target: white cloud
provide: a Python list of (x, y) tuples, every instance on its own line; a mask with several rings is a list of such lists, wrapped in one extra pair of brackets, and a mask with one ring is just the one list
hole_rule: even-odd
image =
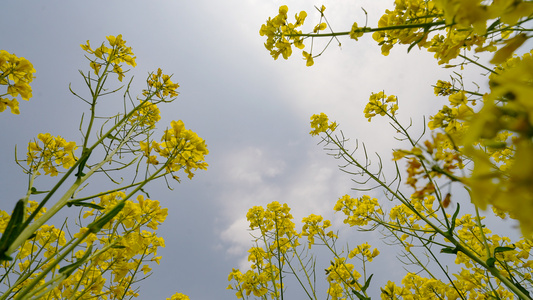
[(227, 175), (226, 180), (231, 183), (249, 185), (255, 185), (263, 183), (266, 178), (273, 178), (280, 174), (284, 170), (286, 163), (282, 160), (278, 159), (274, 159), (265, 155), (265, 151), (256, 147), (248, 147), (231, 154), (230, 156), (224, 159), (224, 171)]
[(229, 243), (229, 247), (226, 248), (226, 252), (231, 255), (239, 255), (248, 250), (251, 238), (248, 223), (245, 217), (236, 219), (232, 224), (220, 233), (221, 239)]

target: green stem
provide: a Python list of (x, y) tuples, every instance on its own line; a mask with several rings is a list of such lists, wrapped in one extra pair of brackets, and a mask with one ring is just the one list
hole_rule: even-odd
[[(430, 277), (435, 278), (436, 278), (430, 271), (430, 270), (426, 268), (426, 267), (419, 259), (416, 255), (415, 255), (409, 250), (410, 251), (406, 251), (408, 255), (410, 255), (416, 262)], [(407, 246), (405, 241), (402, 240), (400, 236), (399, 238), (398, 236), (394, 230), (390, 228), (387, 228), (391, 233), (401, 244), (404, 248)], [(415, 235), (410, 235), (413, 236)]]
[(292, 261), (290, 259), (286, 259), (288, 265), (298, 281), (301, 286), (302, 287), (309, 298), (310, 299), (317, 299), (315, 290), (312, 283), (311, 282), (310, 275), (309, 275), (305, 266), (302, 261), (301, 257), (296, 249), (296, 245), (293, 244), (295, 243), (291, 243), (291, 245), (300, 265), (300, 266), (303, 271), (305, 275), (310, 288), (313, 295), (313, 298), (307, 290), (306, 286), (303, 283), (295, 270), (292, 265), (290, 261)]
[(487, 258), (491, 257), (490, 247), (489, 246), (485, 235), (483, 231), (483, 227), (481, 223), (481, 219), (479, 215), (479, 210), (477, 206), (475, 207), (476, 215), (476, 222), (480, 231), (480, 234), (482, 238), (482, 242), (485, 248)]
[(459, 57), (460, 57), (482, 68), (492, 73), (497, 75), (498, 73), (491, 69), (479, 63), (464, 55), (460, 54), (459, 53)]
[[(281, 248), (279, 240), (279, 231), (277, 219), (277, 215), (276, 217), (275, 226), (276, 233), (275, 237), (276, 242), (277, 256), (278, 264), (279, 276), (281, 291), (281, 299), (284, 300), (283, 283), (282, 269), (281, 252)], [(275, 285), (275, 282), (273, 282), (273, 285)]]
[(90, 82), (90, 78), (86, 81), (89, 88), (91, 92), (92, 97), (92, 101), (90, 105), (91, 116), (84, 138), (83, 149), (86, 149), (94, 121), (95, 117), (95, 108), (99, 97), (103, 89), (103, 87), (108, 75), (108, 70), (111, 64), (112, 58), (115, 52), (114, 48), (111, 53), (111, 57), (107, 60), (106, 64), (101, 76), (99, 76), (95, 90), (93, 92)]
[[(445, 25), (445, 21), (438, 21), (434, 22), (417, 24), (409, 24), (393, 26), (389, 26), (374, 28), (364, 27), (360, 29), (365, 33), (370, 32), (377, 32), (381, 31), (405, 29), (420, 28), (427, 28), (433, 26)], [(344, 32), (337, 32), (318, 34), (319, 33), (299, 34), (285, 34), (282, 36), (293, 37), (333, 37), (338, 36), (349, 35), (352, 31), (348, 31)]]
[[(89, 200), (95, 198), (115, 192), (128, 189), (129, 188), (140, 185), (144, 182), (143, 181), (135, 183), (129, 185), (110, 190), (89, 196), (80, 198), (72, 199), (67, 202), (72, 203), (81, 202), (85, 200)], [(151, 180), (159, 179), (158, 178), (165, 176), (165, 174), (161, 174)]]

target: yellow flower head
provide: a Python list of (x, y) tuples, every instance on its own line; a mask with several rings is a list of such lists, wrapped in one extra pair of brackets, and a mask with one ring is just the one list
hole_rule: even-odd
[(12, 114), (20, 114), (19, 103), (15, 97), (20, 95), (23, 100), (29, 100), (32, 96), (32, 89), (30, 85), (34, 77), (35, 70), (30, 62), (23, 57), (19, 57), (4, 50), (0, 50), (0, 86), (7, 86), (7, 92), (0, 91), (0, 96), (11, 95), (12, 99), (0, 97), (0, 112), (4, 111), (8, 106)]
[(377, 93), (372, 93), (369, 99), (369, 101), (364, 110), (365, 116), (368, 120), (370, 122), (373, 117), (377, 115), (394, 117), (398, 109), (397, 100), (396, 96), (392, 95), (388, 96), (381, 91)]
[(337, 126), (336, 122), (329, 123), (329, 120), (326, 114), (322, 113), (319, 114), (321, 115), (316, 115), (316, 114), (311, 117), (311, 127), (313, 130), (309, 133), (313, 136), (315, 136), (323, 132), (327, 132), (328, 130), (333, 131), (335, 130)]
[(90, 66), (96, 75), (98, 75), (102, 66), (109, 65), (109, 69), (105, 68), (108, 72), (117, 73), (120, 82), (124, 77), (125, 71), (121, 68), (123, 62), (133, 67), (136, 67), (135, 57), (131, 48), (126, 46), (126, 41), (122, 39), (122, 34), (117, 36), (106, 36), (110, 47), (107, 47), (104, 43), (99, 47), (93, 50), (90, 45), (89, 41), (85, 44), (80, 45), (81, 48), (88, 53), (95, 56), (95, 59), (90, 59)]
[(168, 97), (174, 98), (178, 96), (177, 88), (178, 89), (180, 84), (172, 82), (170, 75), (163, 74), (161, 69), (158, 68), (157, 72), (150, 74), (147, 80), (148, 88), (147, 90), (143, 90), (143, 95), (149, 97), (147, 96), (155, 95), (159, 99), (164, 99)]
[(47, 175), (56, 176), (58, 173), (56, 166), (62, 166), (66, 169), (72, 168), (78, 158), (73, 154), (77, 147), (75, 142), (68, 142), (59, 136), (55, 137), (50, 135), (49, 133), (43, 134), (42, 133), (38, 135), (38, 140), (29, 143), (26, 164), (30, 165), (33, 171), (37, 171), (42, 168)]

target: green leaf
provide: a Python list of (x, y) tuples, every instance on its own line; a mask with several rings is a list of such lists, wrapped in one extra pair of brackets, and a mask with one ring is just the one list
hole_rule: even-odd
[(116, 137), (111, 134), (109, 134), (105, 137), (113, 140), (120, 140), (118, 141), (122, 140)]
[(493, 257), (491, 257), (487, 259), (486, 262), (487, 265), (492, 268), (495, 266), (496, 259)]
[(489, 32), (495, 28), (496, 26), (500, 24), (500, 19), (498, 19), (492, 23), (487, 29), (487, 32)]
[(410, 46), (408, 48), (407, 52), (409, 53), (415, 45), (416, 45), (422, 40), (423, 36), (416, 41), (410, 44)]
[(488, 141), (484, 141), (484, 145), (487, 147), (495, 149), (503, 149), (507, 147), (507, 143), (506, 142)]
[(147, 192), (142, 188), (139, 190), (144, 193), (147, 197), (147, 198), (151, 198), (148, 193), (149, 192)]
[(363, 287), (360, 289), (364, 292), (366, 292), (366, 291), (368, 288), (370, 284), (371, 280), (373, 276), (373, 274), (371, 274), (368, 279), (365, 283)]
[(353, 289), (352, 290), (353, 294), (355, 294), (358, 298), (360, 300), (370, 300), (370, 298), (366, 297), (362, 294)]
[(101, 230), (103, 226), (113, 219), (123, 208), (125, 205), (125, 201), (121, 202), (116, 206), (98, 219), (94, 221), (90, 224), (88, 225), (88, 229), (93, 233), (97, 233)]
[(514, 250), (516, 247), (515, 248), (513, 244), (513, 247), (496, 247), (494, 250), (494, 254), (503, 252), (510, 251)]
[(456, 246), (455, 248), (448, 247), (441, 249), (441, 251), (439, 252), (444, 253), (453, 254), (457, 254), (459, 250)]
[(23, 199), (20, 199), (17, 203), (14, 209), (10, 219), (2, 236), (0, 239), (0, 261), (7, 260), (12, 260), (12, 257), (6, 254), (6, 252), (19, 235), (22, 230), (23, 223), (24, 219), (25, 209), (25, 204)]
[(86, 175), (83, 172), (83, 170), (89, 157), (91, 154), (92, 150), (89, 150), (89, 148), (84, 148), (86, 149), (83, 149), (81, 160), (79, 165), (78, 166), (78, 172), (74, 175), (77, 177), (81, 177)]
[(100, 210), (104, 209), (104, 207), (97, 205), (93, 203), (72, 201), (67, 202), (67, 204), (68, 207), (74, 206), (83, 207), (87, 207), (95, 209)]
[(33, 195), (47, 193), (51, 191), (39, 191), (34, 187), (32, 187), (31, 190), (31, 194)]
[(407, 52), (409, 53), (413, 47), (421, 42), (426, 36), (429, 30), (429, 26), (425, 26), (427, 27), (424, 27), (424, 35), (423, 35), (416, 41), (411, 44), (408, 48)]
[(455, 228), (456, 223), (456, 219), (459, 213), (460, 209), (460, 205), (461, 204), (457, 203), (457, 207), (455, 212), (454, 213), (452, 217), (451, 224), (451, 226), (449, 230), (448, 229), (448, 233), (450, 236), (453, 235), (453, 232)]
[[(352, 293), (356, 295), (357, 296), (359, 300), (371, 300), (369, 299), (371, 298), (367, 297), (361, 293), (357, 292), (356, 290), (352, 289)], [(361, 289), (362, 292), (365, 293), (369, 286), (372, 278), (373, 276), (373, 274), (371, 274), (367, 280), (364, 285)], [(352, 284), (355, 284), (356, 281), (354, 280), (353, 279)], [(383, 289), (382, 290), (383, 292)]]

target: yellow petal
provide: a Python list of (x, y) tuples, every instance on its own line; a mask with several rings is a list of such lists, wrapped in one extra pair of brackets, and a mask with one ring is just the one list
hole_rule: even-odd
[(509, 57), (511, 57), (515, 50), (521, 46), (528, 38), (528, 36), (524, 33), (522, 33), (506, 41), (506, 45), (497, 51), (494, 56), (490, 63), (497, 65), (502, 63), (506, 61)]

